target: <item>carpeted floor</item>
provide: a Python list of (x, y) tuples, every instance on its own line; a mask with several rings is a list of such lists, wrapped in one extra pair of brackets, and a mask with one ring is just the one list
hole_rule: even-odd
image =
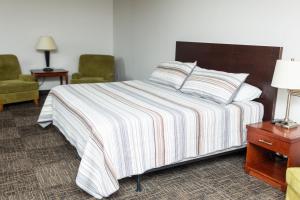
[[(51, 126), (49, 128), (43, 129), (36, 125), (36, 121), (40, 111), (40, 107), (35, 107), (31, 102), (5, 106), (5, 111), (0, 114), (0, 200), (37, 200), (50, 199), (69, 200), (95, 199), (78, 188), (75, 183), (75, 178), (80, 161), (74, 148), (69, 144), (55, 127)], [(244, 173), (243, 166), (245, 155), (240, 153), (232, 155), (208, 160), (186, 166), (149, 174), (144, 176), (142, 184), (144, 190), (140, 193), (135, 193), (135, 182), (131, 177), (120, 181), (120, 190), (108, 199), (202, 199), (213, 200), (236, 199), (263, 200), (284, 199), (283, 193), (252, 177)]]

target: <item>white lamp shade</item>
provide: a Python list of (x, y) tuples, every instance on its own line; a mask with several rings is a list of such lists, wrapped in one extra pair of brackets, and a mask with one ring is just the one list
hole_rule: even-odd
[(298, 61), (294, 61), (278, 60), (276, 64), (276, 65), (273, 77), (272, 84), (271, 84), (273, 87), (285, 89), (289, 89), (293, 90), (300, 89), (300, 62)]
[(36, 49), (39, 50), (52, 51), (57, 49), (56, 43), (55, 43), (54, 39), (50, 36), (41, 36), (36, 46)]

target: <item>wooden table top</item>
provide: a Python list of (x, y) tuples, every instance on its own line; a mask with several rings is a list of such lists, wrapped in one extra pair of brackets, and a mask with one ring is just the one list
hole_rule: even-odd
[(68, 71), (63, 69), (53, 69), (53, 71), (43, 71), (43, 69), (34, 69), (29, 71), (31, 71), (31, 73), (37, 74), (52, 73), (68, 73)]
[(265, 122), (253, 124), (248, 125), (247, 127), (250, 127), (260, 129), (269, 132), (273, 134), (277, 137), (279, 137), (283, 140), (291, 142), (294, 142), (300, 140), (300, 126), (290, 129), (284, 128), (271, 123), (270, 121), (266, 122)]

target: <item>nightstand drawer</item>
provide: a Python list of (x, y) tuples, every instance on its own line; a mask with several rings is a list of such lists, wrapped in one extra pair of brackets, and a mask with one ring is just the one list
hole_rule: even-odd
[(278, 140), (272, 137), (265, 135), (263, 130), (261, 130), (258, 132), (253, 133), (250, 131), (252, 130), (248, 131), (248, 142), (259, 146), (272, 151), (281, 153), (282, 154), (287, 155), (289, 150), (289, 144), (280, 140)]

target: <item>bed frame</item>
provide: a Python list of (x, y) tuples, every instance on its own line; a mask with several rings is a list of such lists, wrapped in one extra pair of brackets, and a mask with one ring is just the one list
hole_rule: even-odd
[[(264, 105), (264, 116), (263, 120), (273, 120), (277, 96), (277, 89), (272, 87), (271, 88), (271, 83), (277, 59), (281, 59), (283, 47), (260, 46), (240, 45), (226, 44), (206, 43), (184, 42), (176, 42), (176, 60), (183, 62), (192, 62), (197, 61), (197, 65), (204, 68), (236, 73), (248, 73), (250, 74), (246, 81), (246, 82), (255, 86), (262, 90), (262, 96), (256, 100)], [(175, 167), (210, 158), (243, 150), (245, 147), (241, 147), (234, 150), (230, 150), (196, 159), (152, 169), (143, 174)], [(142, 175), (137, 175), (136, 180), (137, 184), (136, 191), (141, 192), (141, 181)]]

